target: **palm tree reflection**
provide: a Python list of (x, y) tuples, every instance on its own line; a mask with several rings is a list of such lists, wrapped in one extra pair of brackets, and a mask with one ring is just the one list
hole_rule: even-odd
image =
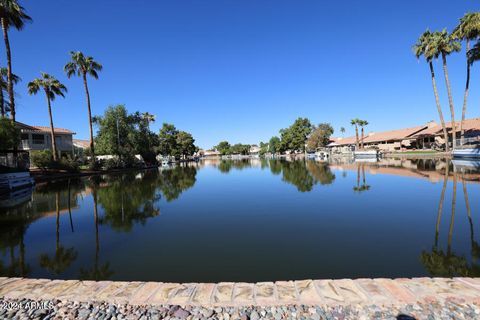
[(59, 275), (65, 271), (77, 257), (77, 252), (73, 247), (69, 248), (64, 248), (60, 243), (60, 193), (61, 192), (57, 191), (55, 196), (56, 210), (56, 240), (55, 253), (53, 257), (51, 257), (47, 254), (40, 254), (40, 266), (45, 269), (57, 275)]
[[(370, 186), (366, 184), (365, 165), (366, 164), (360, 164), (360, 162), (357, 166), (357, 185), (353, 187), (353, 190), (356, 192), (362, 192), (370, 190)], [(360, 185), (360, 179), (362, 175), (362, 185)], [(362, 174), (359, 173), (361, 172)]]
[(448, 235), (447, 250), (445, 253), (438, 245), (439, 233), (442, 211), (443, 213), (443, 204), (449, 176), (449, 164), (446, 165), (445, 172), (444, 181), (440, 198), (439, 209), (438, 209), (434, 244), (430, 252), (424, 251), (421, 253), (420, 260), (430, 275), (442, 277), (464, 276), (471, 277), (480, 275), (480, 265), (477, 264), (479, 254), (479, 247), (474, 238), (473, 225), (470, 206), (468, 197), (466, 181), (462, 173), (462, 182), (465, 201), (470, 228), (470, 236), (472, 261), (469, 263), (466, 257), (454, 254), (452, 248), (453, 230), (455, 218), (457, 186), (458, 173), (453, 171), (452, 205)]

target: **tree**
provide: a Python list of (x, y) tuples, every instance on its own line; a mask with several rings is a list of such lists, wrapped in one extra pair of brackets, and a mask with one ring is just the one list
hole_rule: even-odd
[(437, 59), (439, 55), (438, 51), (432, 50), (433, 44), (433, 34), (427, 29), (419, 38), (413, 48), (414, 53), (418, 60), (422, 55), (429, 65), (431, 76), (433, 89), (437, 108), (444, 135), (445, 143), (445, 151), (449, 151), (448, 141), (449, 141), (445, 123), (437, 89), (433, 64), (433, 59)]
[(239, 143), (232, 146), (231, 147), (231, 153), (233, 154), (248, 155), (250, 151), (251, 146), (247, 144), (243, 144)]
[(282, 152), (281, 147), (281, 141), (279, 137), (275, 136), (269, 140), (268, 147), (269, 152), (275, 155), (275, 154), (280, 153)]
[(310, 150), (315, 150), (319, 148), (325, 147), (328, 143), (331, 135), (333, 134), (334, 130), (332, 126), (328, 123), (320, 123), (314, 130), (308, 138), (307, 141), (307, 148)]
[(30, 95), (37, 94), (39, 90), (43, 89), (46, 95), (50, 122), (51, 136), (52, 146), (53, 160), (56, 161), (57, 159), (57, 152), (54, 129), (52, 112), (51, 109), (51, 101), (55, 100), (56, 96), (60, 96), (64, 97), (66, 92), (67, 92), (67, 88), (54, 77), (46, 73), (41, 73), (41, 78), (34, 79), (34, 80), (28, 83), (28, 91)]
[(297, 118), (293, 124), (288, 128), (280, 130), (282, 148), (295, 152), (300, 151), (305, 152), (305, 146), (307, 138), (311, 133), (313, 129), (313, 126), (310, 121), (306, 118)]
[(95, 160), (94, 138), (93, 131), (93, 123), (92, 119), (91, 110), (90, 96), (87, 81), (87, 75), (89, 75), (95, 79), (98, 79), (98, 71), (101, 71), (103, 67), (90, 56), (86, 56), (80, 51), (75, 52), (70, 52), (71, 57), (71, 61), (67, 63), (64, 67), (64, 71), (66, 72), (68, 78), (75, 75), (82, 77), (86, 96), (87, 107), (88, 111), (89, 126), (90, 132), (90, 146), (91, 158), (94, 163)]
[(443, 31), (439, 32), (434, 32), (432, 35), (431, 49), (434, 55), (441, 55), (442, 59), (444, 74), (448, 97), (451, 116), (452, 130), (452, 149), (455, 149), (456, 141), (456, 132), (455, 113), (452, 95), (451, 91), (451, 87), (449, 78), (447, 65), (447, 61), (446, 57), (452, 53), (460, 51), (461, 47), (460, 43), (456, 40), (444, 29)]
[(176, 138), (176, 143), (178, 147), (178, 153), (183, 157), (192, 156), (198, 149), (194, 144), (195, 140), (191, 134), (187, 132), (183, 131), (179, 131)]
[(13, 122), (7, 119), (2, 117), (0, 120), (0, 150), (4, 151), (11, 150), (20, 143), (20, 130), (16, 128)]
[(143, 120), (146, 124), (147, 128), (149, 128), (150, 124), (150, 123), (155, 122), (155, 115), (149, 113), (149, 112), (145, 112), (141, 114), (141, 116)]
[(262, 142), (261, 141), (259, 145), (260, 149), (259, 154), (260, 156), (264, 156), (265, 154), (269, 152), (269, 143)]
[(342, 133), (342, 137), (343, 136), (346, 130), (343, 126), (342, 128), (341, 126), (340, 131)]
[(114, 106), (109, 106), (105, 111), (103, 116), (94, 116), (92, 120), (94, 124), (99, 128), (95, 140), (97, 154), (114, 155), (118, 155), (118, 156), (135, 154), (135, 123), (136, 121), (135, 116), (129, 115), (125, 105), (118, 105)]
[(15, 122), (16, 116), (16, 111), (15, 107), (13, 86), (15, 81), (13, 77), (12, 64), (11, 51), (8, 33), (9, 29), (12, 27), (18, 30), (22, 30), (26, 22), (32, 21), (31, 17), (26, 14), (24, 8), (20, 5), (19, 5), (17, 0), (2, 0), (0, 3), (0, 20), (2, 27), (6, 51), (7, 67), (7, 89), (9, 97), (9, 103), (11, 120)]
[[(1, 117), (5, 117), (7, 112), (11, 111), (10, 105), (9, 101), (5, 99), (5, 92), (8, 92), (8, 69), (3, 67), (4, 68), (0, 68), (0, 113)], [(13, 74), (12, 75), (12, 79), (14, 84), (17, 84), (21, 79), (17, 75)]]
[(158, 149), (160, 154), (164, 156), (175, 156), (175, 157), (179, 156), (177, 140), (177, 136), (179, 132), (173, 124), (164, 123), (160, 131), (159, 136), (159, 147)]
[(221, 155), (225, 155), (233, 153), (232, 152), (230, 143), (227, 141), (222, 141), (216, 146), (214, 146), (214, 149), (218, 151)]
[(359, 148), (359, 141), (358, 126), (361, 120), (357, 118), (351, 120), (351, 125), (355, 126), (356, 140), (356, 150), (360, 149)]
[(462, 118), (460, 126), (461, 141), (461, 145), (463, 145), (464, 139), (464, 123), (466, 114), (468, 94), (469, 94), (470, 73), (470, 69), (473, 62), (469, 57), (470, 46), (470, 42), (478, 38), (480, 34), (480, 13), (477, 12), (473, 13), (468, 13), (463, 16), (460, 20), (459, 25), (455, 29), (452, 34), (453, 38), (457, 40), (466, 40), (466, 57), (467, 62), (466, 73), (466, 82), (464, 94), (464, 98), (462, 112)]
[(359, 120), (358, 124), (361, 128), (361, 147), (363, 150), (364, 146), (364, 127), (368, 125), (369, 124), (368, 121), (364, 120)]

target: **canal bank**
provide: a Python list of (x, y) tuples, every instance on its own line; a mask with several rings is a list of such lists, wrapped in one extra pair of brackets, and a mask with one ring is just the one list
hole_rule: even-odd
[[(329, 315), (343, 315), (347, 319), (357, 319), (360, 315), (371, 319), (375, 314), (382, 319), (395, 317), (402, 313), (420, 319), (430, 315), (440, 315), (445, 314), (445, 318), (468, 319), (470, 315), (480, 316), (480, 278), (436, 278), (388, 279), (384, 278), (370, 279), (311, 280), (250, 283), (187, 283), (183, 284), (152, 282), (90, 281), (11, 278), (0, 278), (0, 300), (3, 306), (2, 315), (14, 315), (18, 312), (31, 312), (34, 317), (52, 315), (63, 318), (71, 316), (85, 319), (103, 312), (109, 318), (119, 312), (125, 316), (131, 313), (136, 320), (143, 316), (160, 319), (166, 317), (184, 319), (220, 318), (225, 319), (294, 319), (304, 317), (314, 319), (324, 319)], [(146, 316), (149, 311), (154, 316)], [(40, 309), (31, 306), (43, 306)]]

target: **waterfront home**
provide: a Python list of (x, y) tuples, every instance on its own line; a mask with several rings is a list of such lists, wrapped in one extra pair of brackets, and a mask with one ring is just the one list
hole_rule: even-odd
[(369, 133), (364, 139), (363, 143), (365, 148), (373, 148), (384, 151), (401, 151), (407, 149), (420, 149), (423, 145), (419, 145), (417, 139), (415, 135), (431, 127), (437, 126), (435, 122), (429, 122), (429, 123), (422, 125), (414, 127), (388, 131), (380, 132), (377, 133), (373, 132)]
[(219, 151), (215, 150), (201, 150), (197, 153), (203, 157), (208, 158), (216, 157), (220, 157), (221, 155), (221, 153)]
[[(52, 149), (51, 142), (51, 134), (50, 127), (28, 125), (20, 122), (16, 122), (16, 127), (20, 130), (21, 136), (21, 141), (18, 150), (32, 152), (30, 151), (50, 150)], [(54, 128), (55, 133), (55, 137), (58, 153), (73, 155), (73, 136), (75, 133), (67, 129), (61, 128)]]
[(259, 155), (261, 150), (261, 148), (259, 146), (255, 145), (251, 145), (249, 152), (250, 155)]
[(76, 157), (83, 158), (85, 154), (85, 152), (90, 146), (90, 142), (89, 140), (73, 139), (73, 152)]
[[(415, 136), (421, 149), (428, 149), (432, 148), (435, 144), (439, 145), (444, 146), (445, 143), (443, 129), (440, 124), (435, 124), (435, 126), (431, 126), (427, 129), (415, 134)], [(464, 137), (466, 137), (464, 141), (466, 145), (472, 145), (480, 143), (480, 118), (474, 118), (470, 119), (465, 119), (463, 128), (465, 132)], [(456, 120), (456, 134), (457, 140), (456, 145), (460, 145), (460, 128), (461, 122)], [(452, 139), (452, 123), (450, 122), (445, 123), (450, 142)]]

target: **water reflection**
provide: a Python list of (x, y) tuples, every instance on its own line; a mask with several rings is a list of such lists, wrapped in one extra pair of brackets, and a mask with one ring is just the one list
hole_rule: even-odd
[[(243, 266), (247, 272), (241, 280), (262, 270), (261, 257), (269, 250), (274, 252), (286, 236), (300, 261), (304, 258), (311, 265), (311, 257), (318, 246), (324, 246), (322, 258), (332, 262), (334, 271), (327, 271), (320, 262), (311, 268), (325, 273), (314, 274), (306, 265), (299, 263), (296, 272), (278, 262), (279, 278), (298, 278), (373, 276), (480, 276), (480, 246), (475, 239), (475, 223), (479, 218), (478, 206), (468, 201), (479, 197), (480, 174), (476, 163), (452, 162), (442, 159), (391, 159), (373, 163), (334, 160), (329, 163), (310, 160), (287, 160), (244, 159), (240, 160), (214, 160), (162, 169), (59, 181), (38, 185), (33, 193), (19, 193), (17, 198), (0, 198), (0, 276), (75, 278), (92, 280), (125, 279), (127, 274), (133, 278), (145, 276), (147, 280), (177, 280), (169, 278), (155, 278), (174, 270), (179, 274), (186, 274), (184, 257), (195, 256), (197, 267), (213, 278), (187, 278), (192, 281), (215, 281), (215, 268), (230, 270), (229, 259), (235, 257), (245, 261), (258, 258), (259, 267)], [(369, 264), (364, 266), (367, 273), (349, 274), (342, 271), (341, 253), (350, 253), (359, 259), (373, 255), (380, 242), (374, 237), (390, 231), (391, 225), (375, 210), (383, 205), (398, 214), (400, 223), (408, 224), (416, 245), (414, 255), (408, 256), (409, 247), (400, 239), (386, 238), (390, 245), (397, 246), (408, 260), (400, 274), (387, 273), (397, 266), (393, 264), (374, 272)], [(414, 195), (417, 189), (425, 193), (412, 198), (418, 202), (411, 206), (401, 201), (396, 193)], [(202, 250), (212, 250), (212, 245), (218, 256), (198, 257)], [(347, 214), (352, 222), (352, 232), (346, 232), (344, 219)], [(261, 238), (261, 232), (250, 232), (248, 228), (255, 230), (256, 225), (266, 230), (267, 238)], [(362, 243), (363, 249), (348, 246), (349, 238)], [(242, 171), (242, 188), (233, 180), (239, 177), (232, 171)], [(229, 221), (242, 232), (228, 231)], [(414, 216), (402, 210), (415, 210), (425, 204)], [(209, 238), (223, 232), (223, 241)], [(271, 280), (260, 274), (251, 280)], [(363, 215), (370, 225), (360, 227)], [(273, 247), (264, 247), (271, 237), (274, 241)], [(151, 263), (156, 268), (149, 272), (145, 271)], [(210, 196), (224, 190), (223, 197)], [(469, 239), (466, 246), (462, 241), (462, 235)], [(272, 225), (273, 230), (269, 234), (267, 225)], [(363, 193), (360, 200), (353, 194)], [(276, 213), (265, 217), (268, 210)], [(240, 248), (245, 243), (249, 243), (248, 248)], [(383, 190), (389, 190), (390, 194), (382, 194)], [(395, 200), (396, 208), (389, 204)], [(136, 254), (144, 254), (136, 260)], [(290, 227), (300, 231), (291, 232)], [(220, 181), (225, 185), (215, 186)], [(211, 258), (211, 263), (202, 267)], [(196, 181), (215, 182), (210, 184)]]

